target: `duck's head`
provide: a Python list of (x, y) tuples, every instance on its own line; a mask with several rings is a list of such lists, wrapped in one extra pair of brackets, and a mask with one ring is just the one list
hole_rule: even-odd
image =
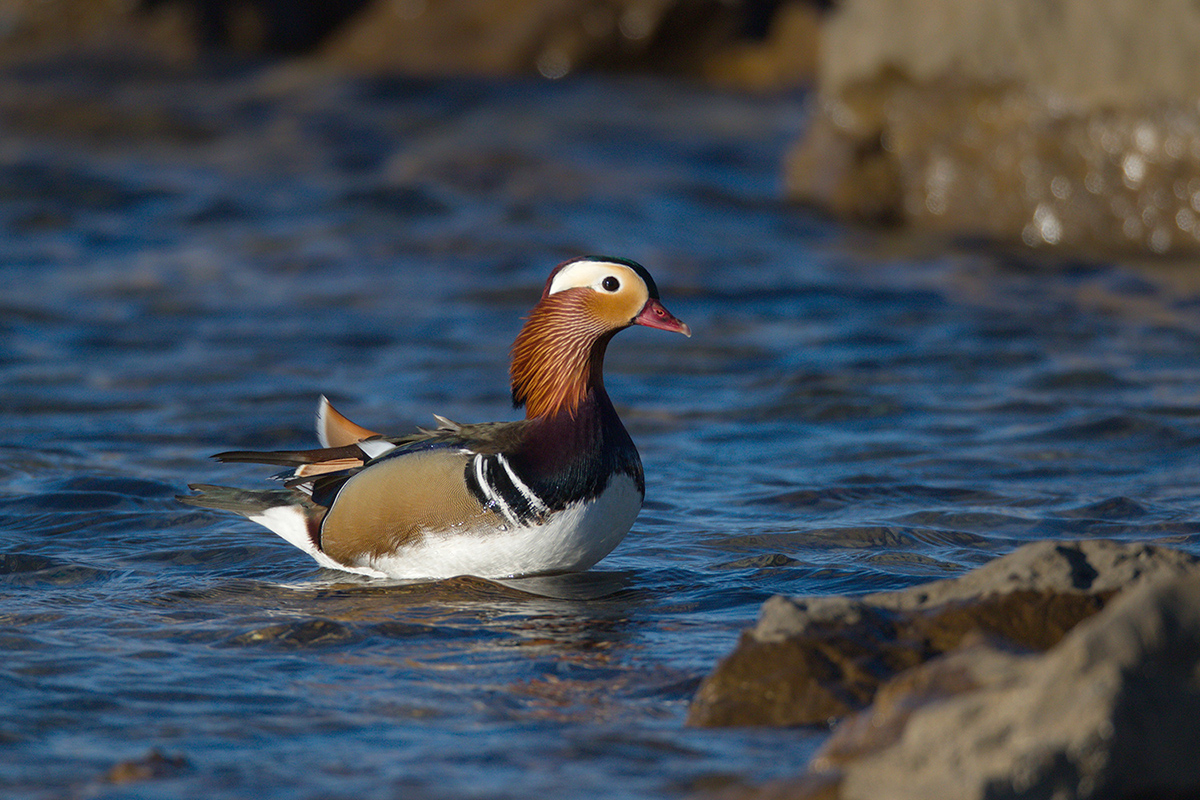
[(511, 371), (514, 406), (525, 406), (528, 418), (564, 411), (572, 414), (590, 389), (603, 393), (602, 376), (603, 357), (608, 342), (615, 333), (634, 324), (690, 335), (690, 328), (671, 314), (661, 303), (656, 283), (645, 268), (633, 261), (610, 257), (588, 256), (567, 261), (557, 266), (548, 277), (542, 296), (513, 345)]

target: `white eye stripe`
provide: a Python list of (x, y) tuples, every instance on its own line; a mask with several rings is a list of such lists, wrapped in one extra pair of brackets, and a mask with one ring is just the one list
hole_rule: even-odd
[(633, 272), (627, 266), (610, 262), (585, 260), (572, 263), (560, 270), (555, 276), (551, 283), (549, 295), (572, 288), (589, 287), (601, 290), (605, 277), (615, 277), (622, 285), (628, 280), (627, 276)]

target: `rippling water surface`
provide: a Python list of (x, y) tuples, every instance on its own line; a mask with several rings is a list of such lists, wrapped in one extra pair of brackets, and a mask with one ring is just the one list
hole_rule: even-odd
[[(0, 692), (0, 792), (6, 797), (418, 798), (663, 797), (797, 773), (821, 739), (821, 731), (689, 730), (681, 724), (693, 689), (772, 593), (859, 593), (955, 575), (1035, 538), (1107, 537), (1164, 542), (1199, 552), (1200, 294), (1183, 267), (1048, 261), (851, 232), (779, 201), (779, 160), (804, 123), (803, 97), (744, 98), (648, 80), (591, 79), (553, 84), (337, 80), (276, 69), (207, 77), (46, 70), (0, 80), (0, 102), (39, 110), (0, 126)], [(638, 258), (655, 274), (667, 306), (695, 329), (691, 341), (641, 329), (623, 333), (609, 349), (608, 387), (644, 457), (648, 502), (626, 543), (589, 574), (503, 583), (464, 578), (419, 586), (372, 583), (318, 569), (306, 556), (248, 522), (175, 504), (187, 481), (256, 485), (265, 470), (209, 462), (218, 449), (311, 447), (314, 401), (323, 392), (363, 425), (397, 432), (430, 421), (432, 412), (467, 421), (507, 418), (506, 351), (553, 264), (589, 251)]]

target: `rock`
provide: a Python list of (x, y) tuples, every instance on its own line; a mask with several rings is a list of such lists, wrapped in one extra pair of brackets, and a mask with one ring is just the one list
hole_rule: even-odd
[(901, 223), (946, 234), (1102, 253), (1197, 253), (1200, 243), (1200, 8), (1181, 0), (1134, 4), (1113, 0), (967, 0), (843, 0), (823, 27), (818, 68), (819, 98), (808, 132), (787, 160), (787, 186), (791, 197), (851, 218)]
[(1146, 545), (1093, 540), (1076, 542), (1040, 542), (1027, 545), (960, 578), (934, 582), (898, 592), (879, 593), (859, 598), (774, 598), (764, 604), (757, 626), (743, 635), (736, 650), (703, 681), (689, 709), (688, 724), (697, 726), (825, 724), (862, 708), (872, 701), (880, 685), (898, 674), (979, 637), (1011, 649), (1026, 651), (1050, 648), (1082, 620), (1098, 612), (1118, 590), (1164, 576), (1200, 572), (1200, 561), (1184, 552)]
[(0, 62), (19, 63), (67, 54), (152, 59), (175, 65), (192, 65), (204, 57), (218, 64), (243, 62), (220, 57), (227, 54), (303, 56), (305, 65), (391, 74), (501, 76), (530, 75), (558, 78), (587, 69), (645, 72), (697, 78), (732, 88), (769, 89), (811, 84), (815, 74), (821, 0), (441, 0), (343, 0), (334, 4), (324, 0), (10, 0), (0, 11)]
[[(811, 80), (814, 71), (818, 13), (814, 4), (803, 0), (766, 4), (773, 14), (766, 14), (763, 4), (707, 0), (512, 0), (508, 2), (478, 2), (474, 0), (374, 0), (321, 49), (319, 59), (353, 69), (428, 75), (513, 75), (536, 74), (555, 79), (589, 68), (616, 70), (639, 69), (650, 72), (701, 77), (723, 85), (767, 88), (796, 85)], [(765, 16), (763, 36), (747, 36), (759, 16)]]
[(953, 74), (971, 84), (982, 85), (1010, 82), (1036, 86), (1060, 98), (1060, 105), (1082, 109), (1127, 108), (1196, 96), (1200, 73), (1200, 10), (1187, 0), (1149, 0), (1139, 3), (1104, 0), (869, 0), (842, 0), (826, 24), (819, 76), (821, 90), (836, 96), (852, 85), (872, 80), (889, 71), (900, 71), (919, 84)]
[(187, 62), (196, 55), (185, 16), (174, 7), (144, 14), (136, 0), (5, 0), (0, 11), (0, 63), (13, 62), (20, 63), (57, 56), (79, 57), (91, 53), (101, 52), (133, 60), (148, 59), (169, 63)]
[(140, 0), (144, 9), (172, 6), (185, 8), (192, 20), (197, 44), (209, 50), (225, 48), (280, 54), (297, 54), (309, 51), (367, 4), (368, 0), (340, 0), (336, 3), (325, 0)]
[(1081, 597), (1117, 594), (1102, 611), (1077, 624), (1044, 653), (1015, 652), (1009, 642), (974, 634), (963, 636), (961, 646), (882, 682), (870, 707), (838, 724), (803, 776), (754, 787), (738, 787), (715, 794), (723, 800), (896, 800), (1014, 798), (1104, 799), (1200, 797), (1200, 576), (1200, 561), (1179, 551), (1143, 545), (1090, 541), (1031, 544), (962, 578), (862, 599), (773, 600), (765, 606), (758, 626), (745, 637), (771, 643), (794, 642), (843, 619), (854, 626), (885, 608), (895, 613), (934, 613), (945, 604), (962, 606), (973, 593), (985, 597), (1043, 593)]
[[(1033, 797), (1064, 798), (1195, 797), (1200, 790), (1200, 574), (1147, 582), (1122, 594), (1105, 611), (1080, 625), (1044, 656), (1020, 656), (982, 648), (941, 658), (903, 676), (879, 694), (892, 696), (862, 718), (839, 729), (814, 762), (815, 771), (841, 768), (839, 797), (885, 799)], [(949, 676), (958, 690), (947, 700)]]
[(735, 37), (703, 55), (695, 68), (710, 83), (724, 87), (762, 91), (809, 85), (815, 80), (821, 25), (824, 16), (816, 2), (792, 1), (779, 4), (769, 22), (762, 38)]

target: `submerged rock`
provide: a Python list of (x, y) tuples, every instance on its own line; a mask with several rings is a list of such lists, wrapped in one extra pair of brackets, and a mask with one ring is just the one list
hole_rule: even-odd
[(903, 223), (948, 234), (1098, 252), (1200, 253), (1200, 9), (1181, 0), (1134, 4), (1111, 0), (1021, 0), (999, 4), (982, 0), (844, 0), (822, 31), (818, 102), (809, 128), (785, 168), (790, 196), (850, 218)]
[[(761, 714), (766, 705), (808, 694), (857, 698), (865, 693), (863, 674), (875, 680), (870, 708), (841, 722), (802, 778), (732, 793), (741, 798), (791, 797), (908, 798), (1060, 797), (1067, 798), (1191, 796), (1200, 791), (1200, 759), (1194, 758), (1200, 737), (1200, 562), (1190, 555), (1164, 548), (1100, 541), (1070, 543), (1043, 542), (1029, 545), (964, 577), (854, 601), (839, 598), (811, 601), (774, 598), (734, 654), (704, 682), (692, 707), (693, 724), (783, 722), (788, 713)], [(897, 657), (873, 655), (868, 635), (880, 633), (880, 620), (913, 641), (908, 658), (921, 661), (918, 650), (932, 656), (915, 668), (883, 677)], [(792, 652), (818, 655), (785, 668), (780, 658), (764, 664), (761, 676), (753, 676), (745, 663), (731, 671), (730, 663), (762, 646), (787, 644)], [(857, 635), (855, 650), (840, 649), (830, 632), (839, 628)], [(829, 681), (847, 663), (863, 665), (845, 687)], [(972, 608), (984, 609), (975, 634), (966, 635)], [(947, 608), (955, 608), (958, 622), (943, 627)], [(1031, 654), (1016, 647), (1040, 649), (1057, 640), (1045, 653)], [(1045, 627), (1036, 622), (1043, 609), (1048, 612)], [(756, 690), (762, 695), (758, 703), (746, 702)], [(924, 639), (911, 633), (919, 628), (931, 634)], [(1070, 617), (1089, 618), (1071, 627)]]
[(103, 777), (103, 783), (122, 784), (175, 777), (191, 768), (190, 762), (183, 755), (167, 755), (154, 748), (142, 758), (123, 761), (113, 766)]

